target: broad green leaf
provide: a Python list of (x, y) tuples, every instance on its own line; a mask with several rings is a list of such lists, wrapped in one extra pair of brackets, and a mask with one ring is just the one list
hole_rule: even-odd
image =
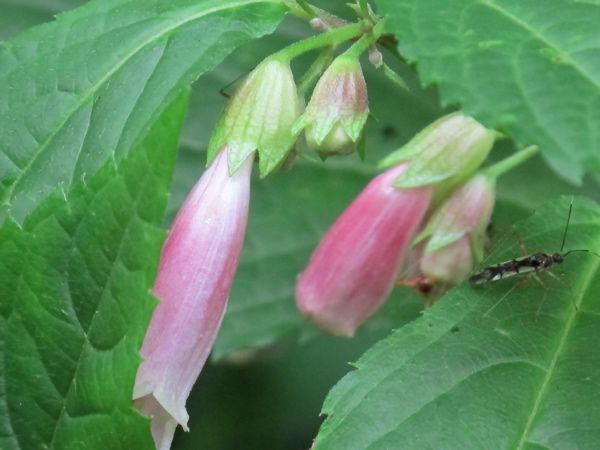
[(443, 103), (458, 104), (463, 110), (488, 126), (503, 131), (521, 145), (537, 144), (555, 171), (570, 180), (579, 182), (584, 171), (600, 178), (600, 135), (596, 131), (600, 117), (600, 4), (596, 2), (578, 2), (559, 0), (491, 0), (487, 1), (465, 0), (378, 0), (380, 12), (388, 18), (386, 27), (398, 35), (400, 50), (409, 60), (416, 63), (423, 83), (438, 85)]
[(164, 233), (158, 226), (163, 215), (176, 153), (178, 136), (187, 104), (187, 97), (180, 97), (154, 126), (144, 142), (117, 167), (111, 162), (106, 163), (95, 176), (76, 184), (66, 198), (58, 192), (43, 201), (21, 226), (8, 218), (0, 232), (0, 449), (138, 449), (153, 448), (148, 421), (133, 409), (131, 398), (136, 371), (140, 360), (139, 351), (155, 302), (149, 293), (154, 277)]
[[(597, 448), (600, 436), (600, 349), (597, 343), (597, 332), (600, 326), (600, 258), (589, 253), (579, 252), (568, 255), (562, 265), (538, 274), (539, 281), (524, 275), (481, 286), (463, 285), (451, 291), (421, 317), (375, 345), (356, 364), (356, 369), (343, 378), (328, 395), (322, 412), (328, 415), (314, 445), (314, 449), (338, 449), (441, 448), (450, 449)], [(523, 255), (520, 240), (527, 251), (559, 252), (570, 200), (565, 198), (543, 206), (533, 216), (519, 223), (488, 258), (488, 265)], [(565, 250), (576, 249), (600, 250), (600, 207), (589, 200), (577, 199), (574, 204)]]
[(284, 10), (281, 5), (269, 0), (214, 0), (199, 2), (195, 0), (160, 1), (156, 0), (97, 0), (58, 17), (56, 21), (29, 30), (8, 43), (0, 54), (0, 155), (0, 214), (7, 214), (19, 222), (58, 186), (67, 194), (74, 182), (88, 180), (108, 159), (119, 161), (147, 130), (165, 108), (183, 88), (204, 72), (211, 69), (231, 51), (242, 43), (272, 31), (281, 19)]
[(0, 40), (4, 40), (25, 29), (43, 22), (52, 20), (57, 13), (79, 6), (88, 0), (0, 0)]

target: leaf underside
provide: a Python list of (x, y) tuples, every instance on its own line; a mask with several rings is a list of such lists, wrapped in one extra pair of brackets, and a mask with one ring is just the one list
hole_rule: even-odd
[(21, 226), (8, 219), (0, 231), (0, 444), (2, 450), (51, 448), (60, 449), (153, 449), (148, 422), (132, 406), (133, 383), (140, 358), (139, 351), (155, 301), (149, 294), (165, 232), (158, 226), (164, 214), (177, 147), (177, 141), (187, 105), (187, 96), (183, 95), (169, 107), (142, 144), (133, 150), (117, 169), (111, 161), (85, 183), (78, 183), (66, 198), (57, 193), (43, 201)]
[(422, 80), (426, 85), (435, 84), (439, 86), (441, 98), (446, 104), (456, 104), (466, 113), (515, 139), (519, 145), (537, 144), (547, 160), (557, 173), (574, 182), (580, 181), (584, 171), (600, 178), (600, 136), (597, 125), (600, 119), (600, 3), (557, 0), (488, 0), (377, 0), (381, 13), (388, 18), (386, 28), (398, 34), (400, 51), (412, 62), (416, 63)]
[[(488, 285), (476, 286), (463, 285), (451, 291), (413, 323), (402, 328), (370, 349), (356, 364), (356, 369), (343, 378), (328, 395), (322, 412), (328, 415), (317, 437), (315, 449), (464, 448), (564, 448), (593, 449), (600, 443), (600, 349), (597, 343), (597, 331), (600, 327), (600, 259), (588, 253), (581, 252), (568, 255), (563, 265), (553, 268), (552, 273), (540, 272), (537, 281), (531, 276), (514, 277)], [(544, 206), (508, 234), (486, 260), (489, 265), (536, 251), (558, 252), (570, 199)], [(600, 207), (589, 200), (576, 199), (565, 248), (600, 250)]]

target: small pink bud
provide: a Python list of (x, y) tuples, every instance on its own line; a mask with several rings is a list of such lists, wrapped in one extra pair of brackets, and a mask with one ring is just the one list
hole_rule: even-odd
[(478, 175), (454, 192), (446, 202), (436, 211), (423, 232), (417, 238), (417, 242), (426, 241), (423, 257), (421, 261), (421, 270), (424, 275), (434, 280), (446, 283), (457, 284), (463, 281), (473, 269), (473, 265), (482, 259), (485, 234), (494, 207), (494, 182), (483, 175)]
[(227, 300), (240, 255), (247, 221), (252, 157), (248, 158), (235, 174), (228, 175), (227, 149), (223, 149), (194, 187), (181, 207), (163, 247), (158, 273), (153, 292), (160, 301), (153, 314), (141, 351), (144, 360), (138, 369), (133, 398), (138, 408), (152, 417), (152, 434), (158, 450), (169, 449), (177, 423), (187, 431), (188, 415), (185, 408), (187, 398), (211, 350), (225, 310)]
[(399, 174), (406, 169), (408, 165), (400, 165), (374, 178), (337, 220), (316, 248), (305, 271), (299, 277), (296, 290), (296, 299), (299, 310), (325, 330), (337, 335), (352, 336), (357, 328), (382, 305), (393, 287), (397, 274), (414, 236), (430, 204), (432, 193), (432, 188), (422, 188), (403, 190), (392, 187), (393, 183)]
[(440, 282), (452, 284), (458, 284), (465, 280), (473, 269), (473, 259), (470, 240), (468, 236), (463, 236), (458, 240), (438, 250), (424, 254), (421, 260), (421, 270), (425, 277), (433, 282)]
[(368, 55), (369, 62), (376, 68), (380, 68), (383, 64), (383, 57), (382, 53), (378, 50), (376, 46), (372, 46), (369, 50)]
[(316, 17), (312, 19), (311, 19), (309, 23), (313, 29), (317, 31), (324, 32), (328, 30), (329, 28), (325, 21), (321, 18)]
[(356, 57), (343, 54), (335, 59), (319, 79), (304, 113), (294, 125), (293, 132), (299, 132), (305, 128), (305, 134), (308, 145), (323, 156), (352, 153), (356, 148), (356, 144), (360, 137), (369, 113), (366, 83), (362, 71), (360, 63)]

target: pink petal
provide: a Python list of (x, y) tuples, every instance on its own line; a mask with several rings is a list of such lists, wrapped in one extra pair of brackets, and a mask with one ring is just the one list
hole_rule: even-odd
[(154, 312), (141, 352), (144, 359), (138, 370), (133, 398), (140, 409), (153, 417), (152, 431), (158, 449), (168, 449), (177, 423), (187, 430), (188, 415), (185, 408), (187, 398), (212, 348), (224, 313), (234, 274), (238, 264), (247, 222), (252, 157), (232, 176), (228, 175), (227, 153), (225, 148), (202, 176), (182, 205), (163, 248), (158, 273), (153, 292), (160, 301)]
[(312, 255), (307, 268), (299, 277), (296, 292), (297, 305), (301, 312), (316, 322), (319, 326), (337, 335), (352, 336), (357, 328), (381, 306), (391, 291), (398, 271), (415, 233), (429, 206), (432, 195), (432, 188), (398, 190), (391, 185), (407, 165), (402, 165), (391, 169), (373, 179), (370, 183), (338, 219), (321, 241)]

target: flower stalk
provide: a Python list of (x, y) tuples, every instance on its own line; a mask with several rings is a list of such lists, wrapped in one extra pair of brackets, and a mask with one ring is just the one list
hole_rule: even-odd
[(482, 174), (495, 179), (520, 165), (539, 152), (539, 147), (534, 145), (527, 147), (524, 149), (482, 170)]

